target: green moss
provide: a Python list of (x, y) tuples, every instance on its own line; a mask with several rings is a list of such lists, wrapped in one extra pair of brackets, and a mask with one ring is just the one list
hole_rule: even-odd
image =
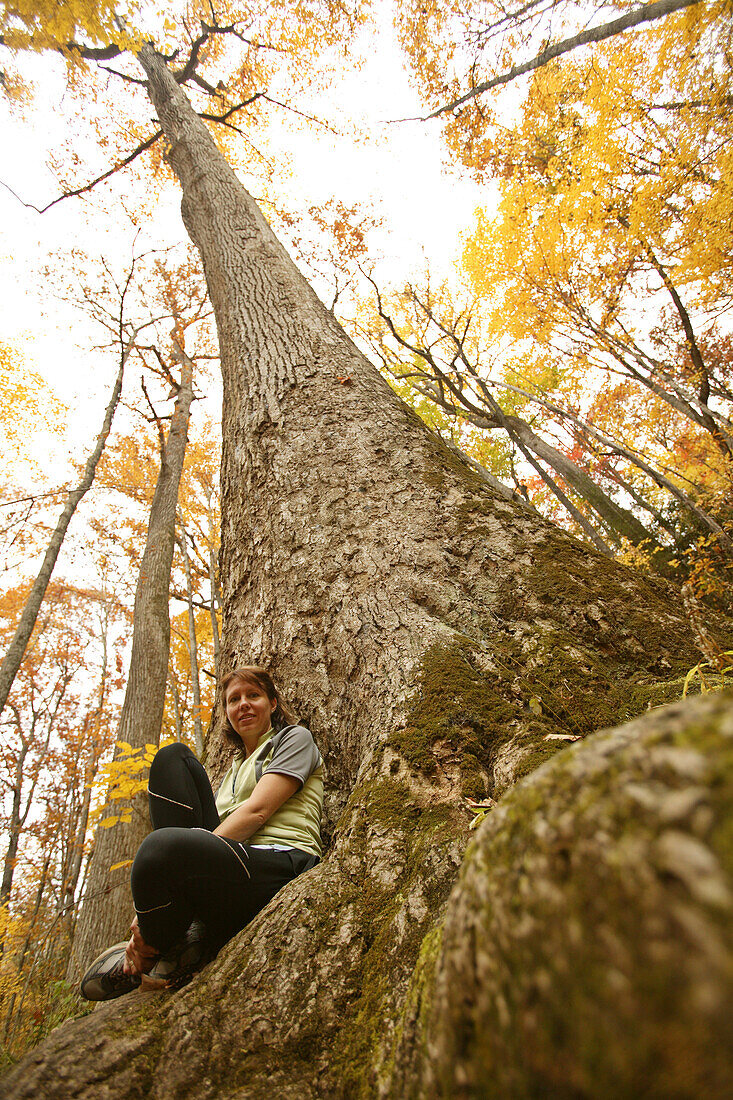
[(443, 945), (444, 922), (441, 918), (427, 933), (421, 943), (414, 969), (392, 1040), (390, 1054), (385, 1063), (382, 1076), (386, 1080), (393, 1079), (396, 1053), (403, 1045), (411, 1046), (412, 1042), (406, 1039), (406, 1030), (410, 1030), (413, 1043), (416, 1038), (420, 1057), (430, 1058), (423, 1039), (427, 1032), (432, 1005), (432, 996), (436, 969)]
[[(453, 803), (433, 804), (426, 807), (418, 804), (409, 785), (390, 776), (367, 783), (360, 788), (359, 803), (364, 809), (364, 821), (367, 831), (385, 825), (392, 834), (398, 831), (405, 858), (398, 880), (387, 885), (367, 877), (339, 901), (354, 907), (365, 950), (358, 967), (359, 996), (345, 1013), (344, 1021), (329, 1057), (332, 1075), (338, 1082), (338, 1093), (347, 1099), (372, 1097), (375, 1093), (374, 1054), (384, 1038), (398, 974), (411, 969), (433, 914), (443, 905), (451, 875), (441, 880), (426, 879), (425, 866), (432, 859), (450, 866), (450, 861), (440, 853), (455, 846), (455, 838), (465, 832), (466, 823)], [(417, 890), (426, 907), (425, 921), (401, 920), (406, 897)]]
[(467, 797), (479, 799), (486, 794), (487, 784), (484, 770), (481, 766), (479, 758), (468, 750), (461, 758), (459, 764), (459, 770), (462, 792)]
[(420, 814), (420, 809), (414, 801), (410, 786), (404, 781), (394, 778), (373, 781), (361, 788), (359, 793), (370, 819), (381, 823), (390, 828), (408, 828)]
[[(459, 635), (450, 644), (437, 644), (426, 652), (404, 727), (394, 732), (389, 743), (415, 768), (432, 777), (440, 766), (458, 775), (464, 796), (479, 797), (494, 792), (492, 769), (502, 747), (512, 740), (522, 758), (515, 773), (518, 779), (567, 746), (569, 740), (581, 738), (598, 729), (626, 722), (648, 709), (681, 698), (688, 659), (666, 661), (672, 672), (670, 679), (660, 679), (632, 660), (607, 657), (583, 644), (566, 630), (548, 628), (522, 640), (503, 633), (482, 647)], [(395, 813), (400, 812), (400, 794), (393, 795)]]
[(466, 490), (484, 494), (491, 491), (488, 487), (486, 482), (479, 473), (468, 461), (445, 444), (438, 436), (432, 437), (434, 463), (427, 464), (422, 476), (425, 483), (430, 487), (440, 491), (444, 489), (447, 481), (446, 474), (450, 474), (461, 482)]
[(426, 652), (412, 704), (404, 727), (393, 734), (391, 742), (412, 766), (430, 774), (436, 771), (435, 746), (440, 743), (459, 756), (460, 766), (472, 791), (479, 794), (486, 790), (481, 768), (493, 758), (496, 746), (505, 740), (508, 724), (514, 715), (514, 706), (502, 693), (500, 683), (494, 671), (485, 671), (478, 664), (475, 648), (469, 640), (458, 639), (450, 645), (436, 645)]

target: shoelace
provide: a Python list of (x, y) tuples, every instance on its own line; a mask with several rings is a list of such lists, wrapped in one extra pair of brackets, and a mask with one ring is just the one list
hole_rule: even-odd
[(133, 988), (141, 983), (139, 976), (128, 975), (124, 971), (124, 966), (125, 958), (124, 957), (110, 969), (105, 976), (106, 981), (114, 991), (122, 987)]

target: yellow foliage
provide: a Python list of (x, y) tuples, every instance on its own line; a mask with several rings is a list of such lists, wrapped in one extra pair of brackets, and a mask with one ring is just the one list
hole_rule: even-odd
[(7, 47), (14, 50), (31, 49), (35, 50), (58, 49), (80, 39), (97, 44), (117, 43), (122, 49), (134, 45), (135, 37), (123, 29), (130, 16), (116, 0), (64, 0), (64, 4), (51, 0), (7, 0), (0, 9), (0, 32)]
[(67, 408), (56, 396), (42, 377), (29, 368), (21, 353), (10, 345), (0, 342), (0, 431), (2, 435), (4, 455), (7, 462), (9, 446), (21, 457), (28, 461), (32, 458), (34, 439), (39, 427), (48, 432), (59, 433), (63, 428)]
[[(129, 801), (147, 791), (147, 774), (159, 746), (149, 743), (137, 749), (124, 741), (117, 741), (118, 755), (112, 760), (100, 766), (97, 781), (102, 788), (106, 788), (106, 803), (122, 800)], [(120, 822), (128, 822), (132, 819), (129, 809), (124, 808), (119, 815), (110, 815), (99, 821), (99, 827), (109, 828)], [(160, 747), (173, 742), (175, 738), (169, 737), (162, 740)]]
[[(733, 303), (733, 103), (732, 25), (726, 4), (701, 5), (596, 47), (588, 54), (546, 66), (533, 76), (515, 126), (503, 130), (474, 110), (452, 121), (446, 134), (456, 156), (480, 176), (496, 177), (502, 190), (498, 212), (477, 211), (475, 228), (465, 246), (463, 263), (493, 334), (514, 344), (514, 382), (530, 392), (547, 395), (643, 455), (726, 526), (730, 521), (731, 465), (719, 440), (694, 419), (695, 402), (710, 378), (714, 394), (711, 404), (728, 416), (733, 360), (723, 319)], [(696, 591), (724, 595), (708, 566), (721, 551), (696, 538)], [(669, 495), (647, 481), (642, 493), (656, 508), (669, 508)], [(674, 403), (676, 387), (690, 396), (686, 411)], [(694, 356), (687, 325), (692, 328), (707, 379)], [(639, 488), (639, 472), (625, 466), (626, 483)], [(603, 469), (602, 446), (595, 462)]]
[(731, 29), (725, 5), (715, 4), (670, 18), (637, 35), (618, 37), (595, 51), (592, 61), (551, 65), (538, 72), (530, 87), (519, 124), (493, 144), (491, 154), (482, 160), (464, 143), (456, 153), (479, 173), (490, 172), (503, 179), (501, 207), (497, 219), (478, 213), (476, 230), (466, 248), (465, 264), (481, 294), (493, 297), (511, 335), (518, 339), (530, 332), (534, 339), (549, 345), (562, 327), (579, 322), (575, 306), (580, 300), (592, 321), (607, 327), (628, 319), (624, 306), (627, 293), (635, 288), (634, 274), (653, 271), (652, 253), (673, 271), (675, 287), (685, 291), (687, 304), (708, 307), (729, 301), (733, 256), (730, 226), (733, 219), (733, 72), (729, 60)]

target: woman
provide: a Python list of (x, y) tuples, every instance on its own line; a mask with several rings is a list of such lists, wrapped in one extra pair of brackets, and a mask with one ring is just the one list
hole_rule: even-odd
[(109, 1000), (142, 985), (147, 988), (182, 984), (257, 914), (287, 882), (320, 861), (320, 826), (323, 798), (322, 759), (309, 731), (293, 722), (268, 673), (258, 666), (245, 666), (227, 675), (220, 686), (224, 736), (235, 746), (235, 758), (215, 798), (203, 767), (185, 744), (173, 744), (160, 750), (152, 762), (149, 783), (149, 804), (153, 831), (142, 843), (133, 863), (131, 885), (136, 914), (129, 943), (116, 944), (98, 957), (82, 979), (82, 994), (90, 1000)]

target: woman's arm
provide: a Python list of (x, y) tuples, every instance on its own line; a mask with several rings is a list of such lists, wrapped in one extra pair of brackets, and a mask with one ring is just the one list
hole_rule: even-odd
[(267, 821), (302, 785), (298, 779), (277, 773), (266, 772), (256, 785), (250, 797), (233, 811), (213, 832), (217, 835), (240, 841), (246, 840), (257, 832)]

